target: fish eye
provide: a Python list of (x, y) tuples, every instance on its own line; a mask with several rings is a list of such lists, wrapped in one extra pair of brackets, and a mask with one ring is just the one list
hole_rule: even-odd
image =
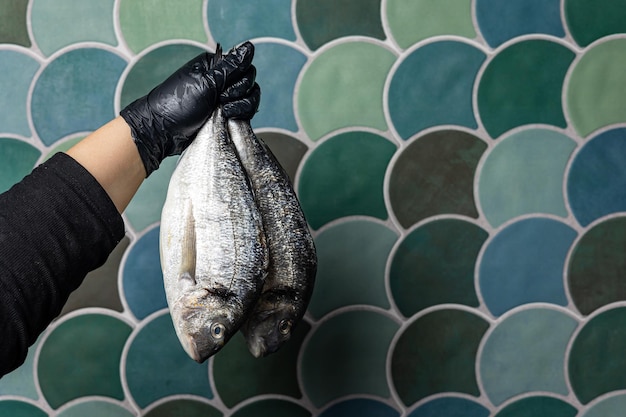
[(225, 327), (223, 324), (219, 323), (213, 323), (210, 328), (210, 332), (213, 338), (218, 339), (222, 339), (224, 336)]
[(292, 325), (292, 324), (291, 320), (284, 319), (279, 322), (278, 328), (281, 334), (285, 335), (289, 333), (291, 329)]

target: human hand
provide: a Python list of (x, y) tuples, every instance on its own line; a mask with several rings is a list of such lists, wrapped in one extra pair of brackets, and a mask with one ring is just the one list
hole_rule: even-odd
[(145, 96), (138, 99), (123, 109), (120, 114), (130, 127), (133, 139), (137, 147), (146, 171), (146, 177), (159, 167), (161, 161), (168, 156), (180, 154), (192, 141), (218, 105), (223, 104), (225, 117), (248, 119), (252, 118), (258, 107), (260, 99), (260, 88), (255, 82), (256, 70), (252, 63), (254, 48), (252, 43), (246, 42), (226, 53), (220, 61), (213, 63), (213, 54), (203, 53), (188, 62)]

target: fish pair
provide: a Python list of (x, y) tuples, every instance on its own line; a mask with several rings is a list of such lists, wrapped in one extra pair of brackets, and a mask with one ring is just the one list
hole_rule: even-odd
[[(238, 330), (242, 331), (252, 356), (261, 357), (276, 351), (290, 338), (293, 329), (305, 313), (312, 293), (317, 264), (314, 242), (290, 180), (268, 147), (254, 133), (248, 120), (224, 119), (222, 109), (218, 107), (182, 155), (171, 178), (161, 218), (160, 242), (161, 262), (166, 296), (175, 330), (183, 348), (194, 361), (202, 362), (219, 351)], [(218, 47), (216, 59), (221, 55)]]

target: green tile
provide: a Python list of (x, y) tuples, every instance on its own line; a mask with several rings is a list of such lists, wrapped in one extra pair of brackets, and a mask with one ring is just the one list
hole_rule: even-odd
[(387, 316), (374, 311), (361, 310), (344, 312), (324, 322), (311, 336), (302, 353), (301, 372), (304, 387), (310, 399), (316, 407), (321, 407), (340, 397), (356, 394), (366, 394), (385, 398), (389, 396), (389, 389), (386, 379), (386, 361), (389, 345), (398, 328), (398, 324)]
[(191, 399), (172, 399), (157, 406), (142, 414), (145, 417), (175, 417), (179, 416), (190, 417), (220, 417), (224, 415), (223, 413), (209, 404)]
[(0, 400), (0, 415), (4, 416), (17, 417), (46, 417), (49, 415), (38, 407), (29, 403), (10, 399), (12, 400)]
[(318, 318), (338, 308), (349, 305), (364, 304), (387, 308), (391, 307), (385, 290), (385, 271), (387, 257), (398, 237), (396, 233), (385, 226), (369, 220), (355, 220), (341, 223), (325, 230), (318, 235), (315, 241), (318, 259), (318, 266), (314, 291), (308, 311)]
[(119, 2), (118, 18), (122, 36), (130, 49), (136, 54), (156, 43), (173, 39), (182, 39), (195, 41), (206, 44), (207, 38), (203, 22), (203, 0), (181, 0), (174, 2), (166, 0), (146, 0), (139, 2), (132, 0), (124, 0)]
[(623, 377), (626, 370), (626, 357), (623, 353), (626, 349), (626, 331), (623, 324), (626, 319), (626, 308), (617, 306), (595, 316), (587, 322), (576, 336), (570, 349), (568, 360), (568, 375), (574, 393), (579, 401), (583, 404), (587, 404), (602, 395), (613, 391), (626, 389), (626, 382)]
[(387, 0), (385, 11), (390, 29), (395, 40), (400, 46), (405, 49), (418, 42), (427, 38), (440, 35), (455, 35), (469, 38), (473, 38), (477, 35), (473, 25), (472, 14), (472, 0)]
[(299, 198), (304, 212), (312, 228), (317, 229), (332, 220), (349, 215), (365, 215), (383, 219), (387, 219), (387, 211), (383, 197), (383, 185), (386, 168), (396, 148), (394, 144), (379, 135), (367, 132), (354, 131), (337, 135), (324, 142), (313, 151), (303, 167), (298, 188)]
[(474, 272), (476, 267), (476, 259), (488, 235), (483, 229), (471, 223), (455, 219), (448, 219), (429, 222), (414, 230), (399, 244), (391, 262), (389, 274), (389, 286), (397, 307), (405, 317), (410, 317), (421, 310), (438, 304), (453, 303), (477, 307), (479, 304), (475, 288)]
[(295, 13), (300, 33), (308, 47), (314, 50), (331, 41), (346, 36), (365, 36), (380, 39), (385, 39), (385, 34), (382, 25), (380, 13), (381, 5), (381, 0), (298, 0), (296, 4)]
[(541, 39), (521, 41), (510, 45), (501, 51), (487, 64), (478, 87), (477, 98), (478, 108), (483, 124), (492, 138), (497, 138), (506, 131), (525, 124), (540, 123), (565, 128), (566, 124), (561, 101), (565, 75), (575, 57), (574, 52), (560, 43)]
[(443, 214), (458, 214), (478, 218), (473, 189), (476, 168), (487, 146), (482, 140), (469, 133), (453, 130), (444, 130), (426, 134), (405, 147), (392, 168), (389, 181), (389, 199), (395, 215), (402, 226), (406, 228), (428, 217)]
[(41, 152), (30, 143), (16, 139), (4, 138), (0, 138), (0, 192), (4, 192), (16, 183), (22, 180), (24, 176), (30, 173), (35, 166), (39, 157), (41, 156)]
[(289, 341), (283, 345), (279, 351), (260, 359), (254, 358), (249, 352), (243, 335), (239, 332), (234, 335), (223, 349), (214, 357), (213, 368), (213, 376), (217, 393), (227, 407), (232, 407), (243, 401), (262, 394), (274, 394), (283, 395), (294, 398), (300, 398), (302, 395), (297, 376), (297, 364), (299, 352), (303, 341), (310, 329), (310, 325), (303, 320), (297, 326)]
[(351, 40), (336, 45), (317, 56), (304, 71), (297, 94), (297, 108), (303, 128), (312, 140), (316, 140), (336, 129), (352, 126), (370, 127), (386, 131), (387, 125), (383, 112), (383, 87), (388, 73), (396, 57), (387, 49), (377, 44), (359, 40)]
[(626, 1), (622, 0), (568, 0), (563, 3), (566, 23), (571, 34), (575, 41), (580, 45), (584, 47), (601, 38), (613, 34), (618, 34), (626, 32)]
[(578, 310), (584, 315), (588, 315), (597, 309), (614, 302), (626, 300), (626, 287), (624, 283), (624, 271), (626, 271), (626, 259), (623, 254), (626, 246), (626, 217), (618, 217), (600, 222), (584, 233), (582, 237), (577, 241), (569, 259), (569, 264), (567, 270), (567, 282), (572, 299)]
[(568, 85), (565, 105), (572, 124), (581, 137), (585, 137), (597, 129), (615, 123), (622, 123), (626, 121), (623, 109), (626, 104), (626, 95), (622, 94), (622, 87), (626, 81), (626, 73), (622, 70), (626, 64), (626, 39), (610, 39), (589, 48), (576, 63), (571, 73)]
[(508, 405), (495, 414), (495, 417), (534, 417), (540, 415), (555, 417), (574, 417), (579, 414), (577, 408), (561, 399), (547, 396), (532, 396), (534, 397), (523, 398)]
[(232, 417), (253, 417), (262, 416), (285, 417), (309, 417), (313, 414), (301, 406), (289, 401), (274, 399), (268, 399), (264, 400), (258, 400), (239, 409), (234, 414), (233, 412)]
[(70, 318), (56, 327), (43, 342), (38, 363), (37, 374), (43, 395), (50, 406), (56, 408), (74, 399), (90, 395), (98, 395), (120, 400), (124, 399), (120, 376), (119, 365), (123, 347), (131, 330), (128, 324), (112, 316), (96, 313), (87, 313)]
[(391, 362), (391, 377), (397, 393), (405, 405), (409, 406), (431, 395), (449, 392), (462, 393), (473, 396), (480, 395), (476, 377), (475, 361), (480, 342), (489, 325), (486, 321), (474, 313), (453, 309), (446, 309), (431, 312), (419, 318), (404, 329), (392, 353)]
[(8, 43), (15, 44), (26, 47), (30, 47), (31, 43), (28, 32), (27, 25), (27, 18), (28, 0), (5, 0), (2, 5), (2, 9), (0, 13), (0, 43)]

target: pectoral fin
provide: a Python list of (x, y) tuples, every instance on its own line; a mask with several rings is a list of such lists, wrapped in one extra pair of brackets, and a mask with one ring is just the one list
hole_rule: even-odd
[(181, 267), (178, 277), (180, 281), (185, 281), (192, 285), (196, 285), (195, 275), (196, 271), (196, 248), (195, 221), (193, 215), (191, 202), (189, 202), (185, 218), (183, 235)]

